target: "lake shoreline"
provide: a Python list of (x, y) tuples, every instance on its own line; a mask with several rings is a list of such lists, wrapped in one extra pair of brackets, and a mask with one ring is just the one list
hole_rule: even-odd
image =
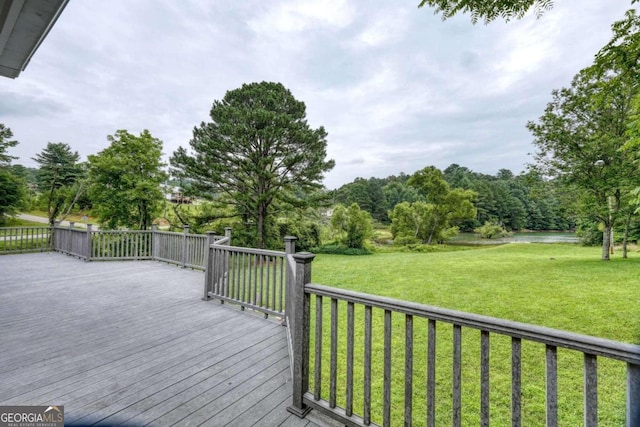
[(516, 232), (512, 236), (489, 239), (481, 238), (477, 233), (461, 233), (446, 243), (453, 245), (498, 245), (510, 243), (536, 243), (551, 244), (555, 243), (578, 244), (579, 238), (575, 232), (559, 231), (533, 231), (528, 230)]

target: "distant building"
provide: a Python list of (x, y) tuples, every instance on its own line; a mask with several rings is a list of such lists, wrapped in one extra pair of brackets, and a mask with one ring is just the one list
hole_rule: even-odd
[(190, 197), (184, 195), (180, 187), (173, 187), (168, 185), (163, 187), (163, 191), (166, 199), (172, 203), (179, 204), (192, 204), (194, 201), (194, 199)]

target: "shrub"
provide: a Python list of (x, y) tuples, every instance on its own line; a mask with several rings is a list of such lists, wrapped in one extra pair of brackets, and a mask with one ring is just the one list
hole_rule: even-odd
[(373, 236), (372, 221), (371, 216), (367, 211), (362, 211), (355, 202), (347, 208), (340, 204), (335, 207), (331, 220), (331, 227), (338, 233), (340, 242), (348, 247), (357, 249), (364, 248), (366, 240)]
[(495, 237), (505, 237), (511, 235), (506, 229), (499, 224), (487, 221), (483, 226), (478, 227), (474, 229), (474, 232), (480, 235), (481, 238), (491, 239)]
[(314, 253), (321, 254), (348, 255), (369, 255), (373, 253), (371, 249), (366, 247), (360, 248), (350, 248), (344, 245), (338, 244), (330, 244), (311, 248), (310, 251)]

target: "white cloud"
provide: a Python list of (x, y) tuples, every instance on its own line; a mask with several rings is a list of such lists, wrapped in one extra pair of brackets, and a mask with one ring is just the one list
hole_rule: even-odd
[(409, 10), (397, 7), (377, 12), (366, 25), (364, 29), (350, 42), (351, 46), (356, 49), (377, 47), (397, 43), (403, 40), (410, 28)]
[(262, 36), (268, 36), (272, 33), (296, 33), (308, 31), (316, 31), (326, 29), (337, 29), (345, 27), (351, 23), (355, 14), (355, 9), (349, 1), (345, 0), (303, 0), (280, 3), (269, 3), (266, 10), (260, 11), (259, 16), (253, 18), (248, 21), (248, 25), (253, 31)]
[(358, 176), (368, 177), (410, 172), (431, 164), (442, 168), (453, 162), (487, 174), (502, 168), (520, 171), (532, 150), (525, 122), (541, 115), (552, 89), (568, 85), (574, 73), (591, 62), (596, 51), (609, 40), (611, 22), (622, 18), (629, 1), (563, 0), (541, 18), (473, 26), (465, 15), (443, 22), (429, 10), (389, 0), (374, 3), (363, 0), (287, 0), (231, 2), (148, 0), (133, 2), (114, 0), (107, 2), (70, 2), (25, 72), (16, 80), (0, 79), (0, 121), (10, 127), (20, 143), (15, 150), (25, 164), (50, 141), (65, 141), (85, 156), (107, 147), (106, 135), (124, 128), (136, 133), (145, 128), (164, 141), (167, 155), (189, 140), (192, 128), (208, 118), (210, 104), (241, 84), (256, 81), (280, 81), (307, 105), (308, 121), (314, 127), (323, 125), (328, 132), (328, 154), (338, 163), (324, 182), (334, 188)]

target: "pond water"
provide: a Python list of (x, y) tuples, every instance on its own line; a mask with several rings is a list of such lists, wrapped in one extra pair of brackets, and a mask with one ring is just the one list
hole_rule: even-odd
[(475, 233), (461, 233), (447, 243), (460, 244), (492, 244), (515, 243), (578, 243), (579, 239), (575, 233), (571, 232), (525, 232), (521, 233), (515, 233), (510, 237), (487, 239), (479, 238)]

